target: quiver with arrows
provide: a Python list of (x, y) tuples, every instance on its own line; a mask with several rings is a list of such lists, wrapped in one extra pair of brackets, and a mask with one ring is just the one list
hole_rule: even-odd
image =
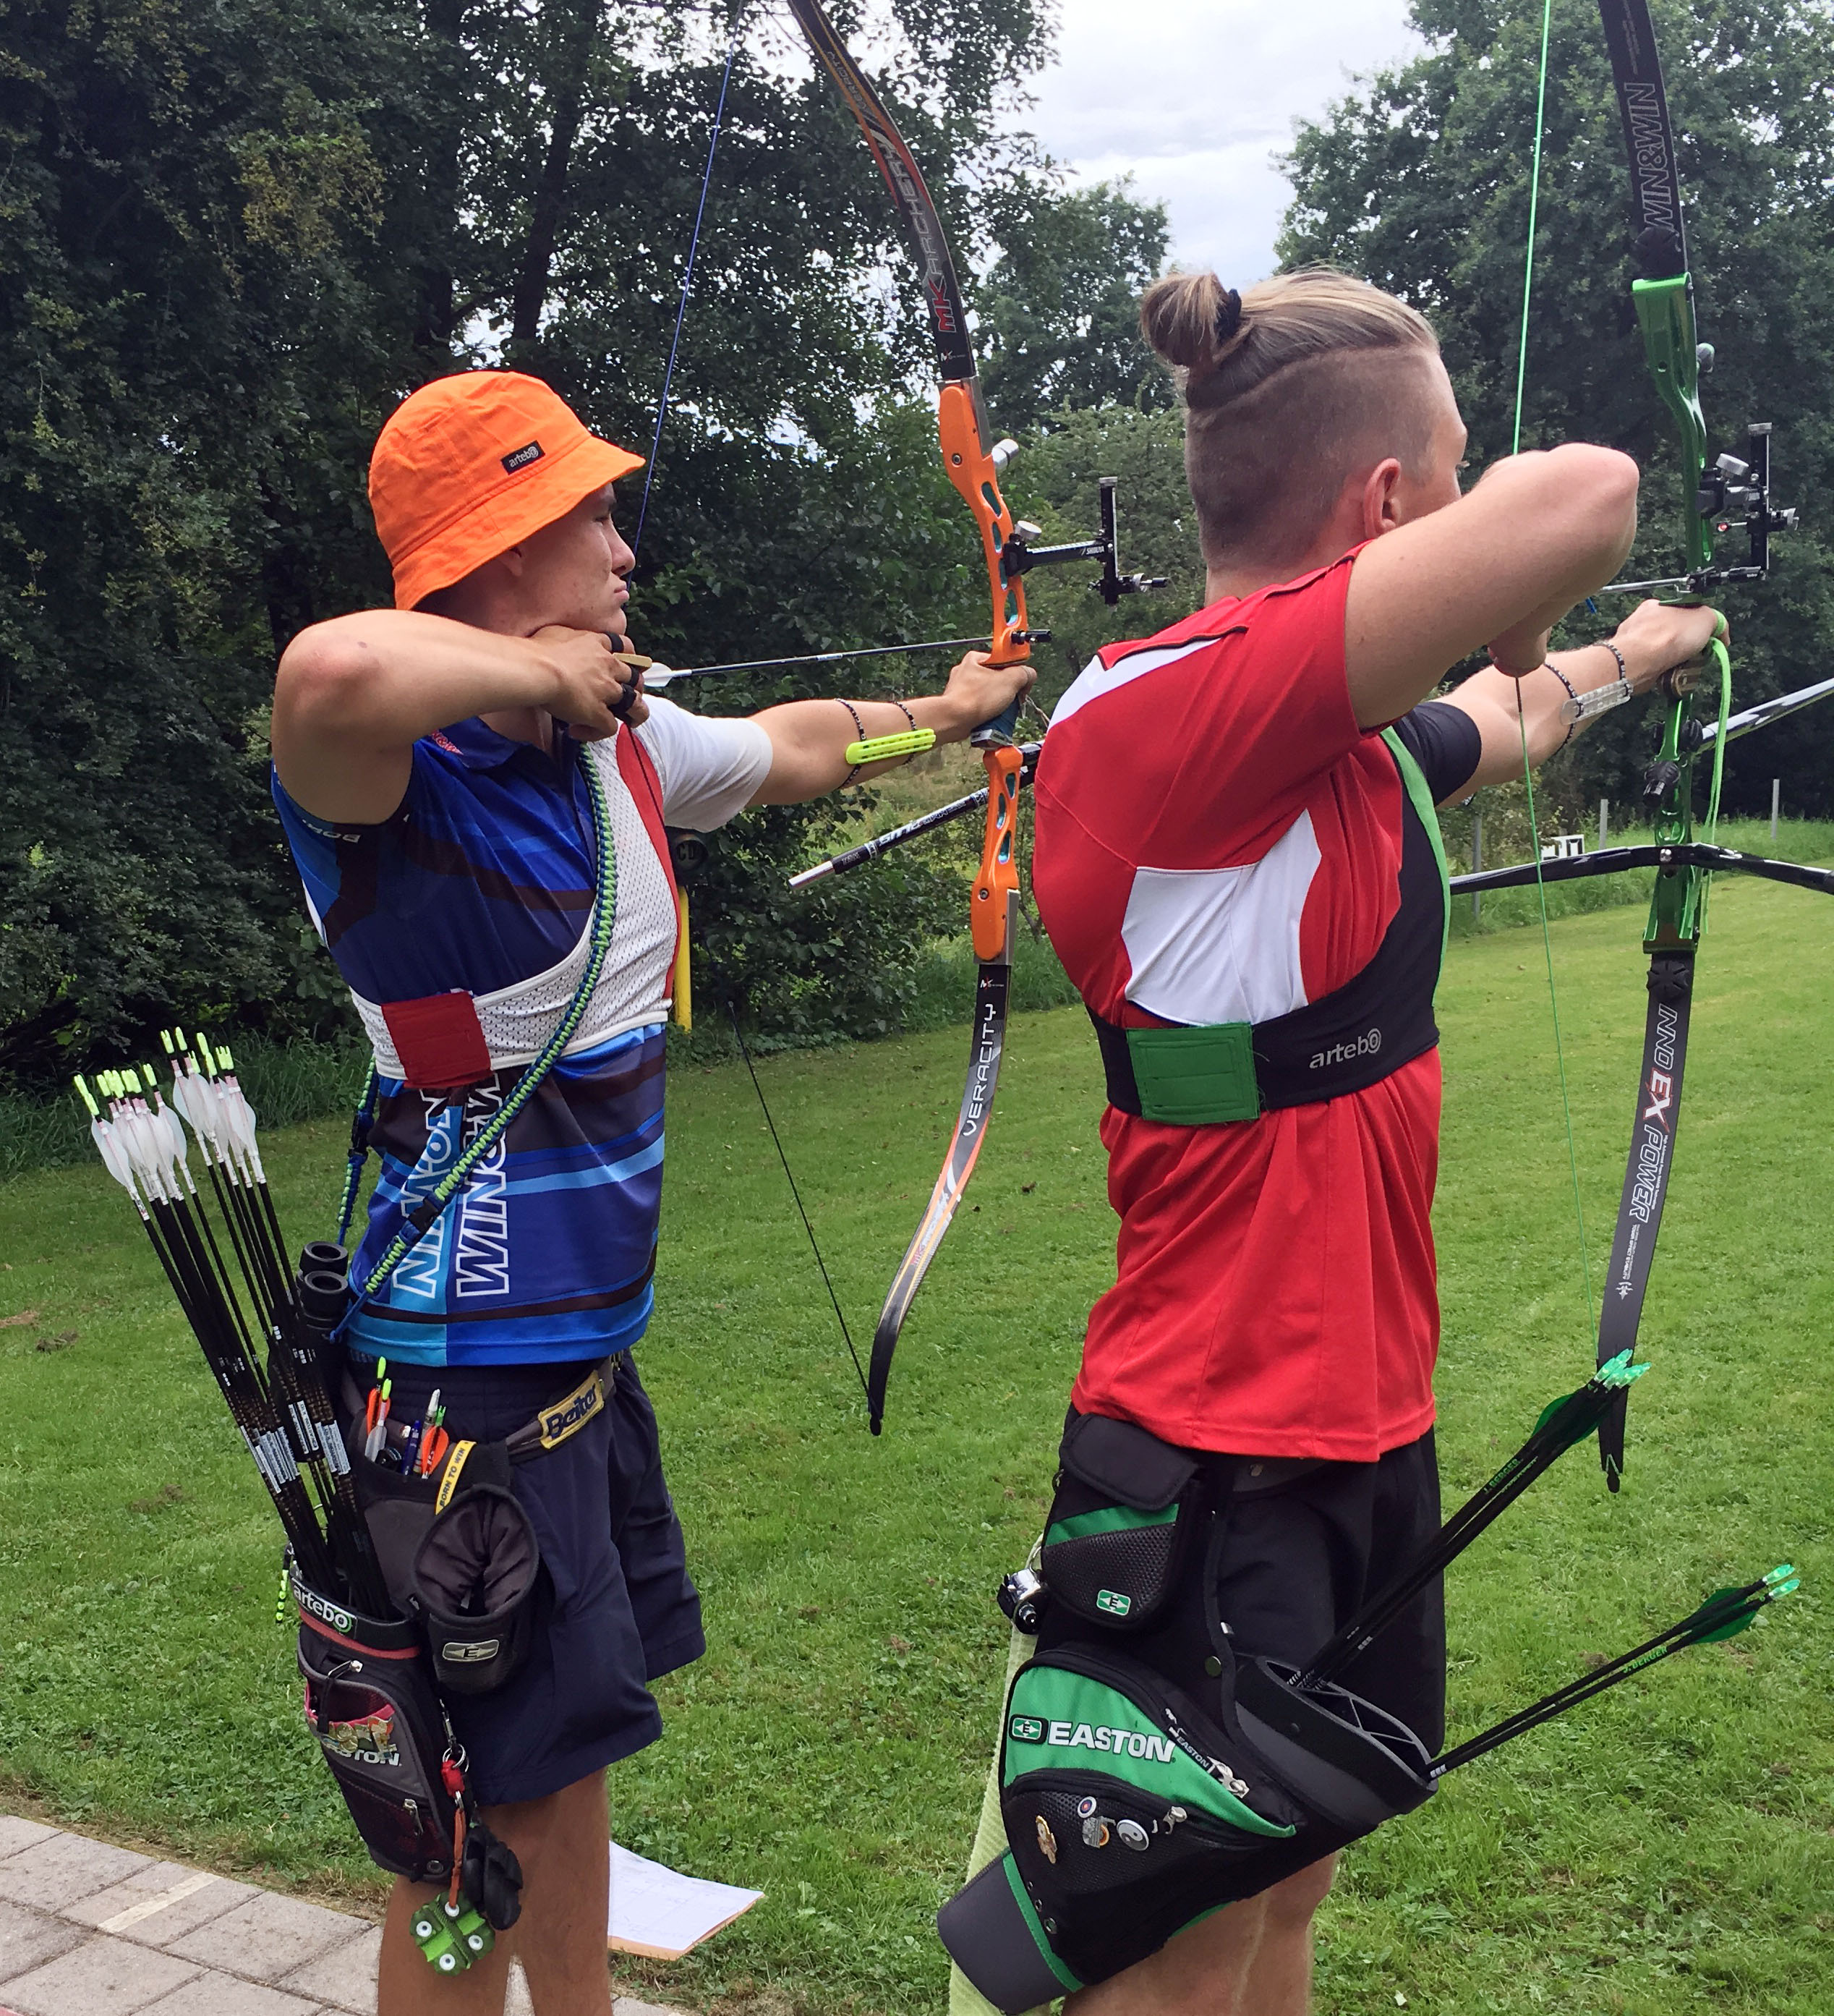
[[(1131, 1424), (1073, 1415), (1040, 1561), (1045, 1585), (1035, 1656), (1013, 1678), (1003, 1723), (998, 1776), (1008, 1849), (944, 1907), (937, 1921), (944, 1943), (969, 1981), (997, 2009), (1018, 2013), (1120, 1972), (1220, 1906), (1253, 1895), (1423, 1802), (1432, 1793), (1431, 1754), (1404, 1723), (1331, 1683), (1299, 1690), (1295, 1669), (1237, 1651), (1215, 1599), (1235, 1476), (1232, 1459), (1173, 1448)], [(1202, 1572), (1184, 1572), (1195, 1553)]]

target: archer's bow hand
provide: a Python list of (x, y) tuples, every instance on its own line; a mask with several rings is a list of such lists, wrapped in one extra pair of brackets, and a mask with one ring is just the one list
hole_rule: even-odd
[(984, 723), (996, 720), (1030, 690), (1037, 678), (1036, 668), (1027, 661), (995, 667), (990, 664), (986, 652), (971, 652), (961, 659), (951, 671), (943, 697), (950, 708), (951, 725), (948, 730), (938, 728), (938, 741), (962, 740)]
[(1699, 668), (1715, 637), (1726, 643), (1730, 635), (1723, 614), (1704, 604), (1681, 605), (1649, 599), (1642, 603), (1620, 623), (1612, 640), (1623, 656), (1628, 679), (1636, 693), (1650, 691), (1670, 674), (1686, 675)]
[(551, 625), (535, 632), (530, 641), (544, 650), (552, 686), (543, 704), (574, 739), (584, 741), (605, 740), (613, 735), (620, 720), (638, 725), (648, 717), (638, 667), (617, 654), (623, 637)]

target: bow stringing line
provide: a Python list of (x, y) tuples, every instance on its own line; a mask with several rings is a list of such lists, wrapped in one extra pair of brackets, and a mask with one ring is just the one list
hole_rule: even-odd
[[(729, 87), (740, 38), (742, 16), (735, 13), (717, 98), (671, 341), (660, 396), (650, 459), (646, 470), (636, 527), (630, 543), (634, 556), (640, 547), (684, 326)], [(866, 1391), (867, 1378), (767, 1100), (728, 990), (721, 988), (722, 1002), (824, 1285), (863, 1391)], [(677, 845), (677, 836), (664, 825), (663, 811), (646, 769), (641, 772), (650, 789), (657, 821), (670, 835), (671, 855), (679, 886), (692, 871), (687, 851)], [(678, 888), (679, 930), (685, 950), (688, 926), (685, 887)], [(732, 665), (703, 669), (722, 671), (753, 669), (752, 665)], [(780, 660), (758, 661), (760, 665), (800, 661)], [(816, 657), (854, 655), (843, 653)]]
[(709, 147), (685, 262), (682, 286), (660, 397), (651, 454), (645, 472), (636, 527), (630, 544), (634, 556), (639, 550), (656, 466), (656, 459), (669, 404), (671, 390), (692, 287), (694, 270), (730, 81), (739, 40), (741, 15), (735, 11), (710, 137)]
[[(1516, 693), (1532, 855), (1536, 869), (1536, 887), (1550, 1005), (1555, 1052), (1575, 1208), (1582, 1287), (1588, 1333), (1593, 1327), (1595, 1308), (1576, 1143), (1559, 1008), (1545, 883), (1541, 873), (1538, 821), (1519, 681)], [(1539, 187), (1543, 158), (1552, 0), (1544, 0), (1515, 399), (1511, 454), (1520, 452), (1525, 398), (1528, 342), (1534, 279)]]

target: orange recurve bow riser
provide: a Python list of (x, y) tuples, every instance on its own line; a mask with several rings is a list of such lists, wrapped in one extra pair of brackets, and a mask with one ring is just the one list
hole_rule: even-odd
[[(920, 277), (939, 365), (939, 439), (948, 477), (973, 514), (991, 591), (990, 665), (1010, 667), (1030, 657), (1022, 570), (1009, 563), (1014, 528), (999, 486), (1000, 463), (983, 405), (966, 309), (942, 224), (911, 149), (817, 0), (787, 0), (789, 8), (859, 127), (903, 220)], [(962, 1100), (940, 1175), (886, 1296), (874, 1337), (867, 1388), (870, 1429), (879, 1432), (892, 1359), (901, 1327), (975, 1166), (990, 1119), (1004, 1046), (1014, 918), (1018, 908), (1017, 809), (1025, 754), (1015, 743), (1017, 700), (1000, 715), (977, 726), (970, 739), (982, 754), (988, 780), (986, 837), (971, 903), (971, 929), (978, 970), (969, 1062)]]
[(971, 509), (980, 535), (991, 596), (992, 644), (987, 657), (991, 665), (1003, 666), (1025, 661), (1029, 657), (1027, 609), (1022, 575), (1007, 571), (1003, 551), (1013, 527), (998, 485), (998, 469), (988, 447), (978, 383), (957, 381), (941, 386), (939, 402), (939, 434), (945, 466), (951, 481)]
[(983, 852), (973, 887), (971, 909), (971, 935), (976, 959), (983, 963), (999, 960), (1005, 951), (1010, 905), (1007, 898), (1019, 889), (1016, 848), (1018, 802), (1024, 754), (1017, 746), (1008, 745), (986, 748), (982, 753), (989, 783)]

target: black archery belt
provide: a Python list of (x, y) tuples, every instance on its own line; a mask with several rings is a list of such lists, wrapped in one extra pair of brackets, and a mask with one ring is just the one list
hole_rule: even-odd
[[(453, 1453), (480, 1446), (502, 1450), (508, 1463), (520, 1465), (550, 1453), (603, 1413), (617, 1380), (617, 1360), (613, 1357), (595, 1366), (574, 1388), (547, 1406), (498, 1443), (481, 1445), (454, 1439)], [(343, 1395), (347, 1410), (357, 1418), (351, 1431), (359, 1449), (362, 1442), (361, 1418), (365, 1399), (353, 1376), (347, 1372)], [(400, 1450), (411, 1431), (408, 1422), (390, 1420), (386, 1433), (390, 1447)], [(436, 1477), (453, 1467), (451, 1455)]]

